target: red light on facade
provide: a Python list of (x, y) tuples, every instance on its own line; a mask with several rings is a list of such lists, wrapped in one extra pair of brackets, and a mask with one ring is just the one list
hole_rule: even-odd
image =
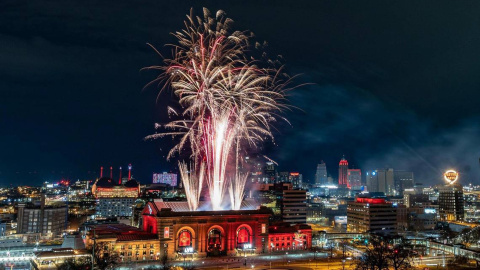
[(297, 172), (293, 172), (289, 174), (292, 176), (299, 176), (299, 173)]
[(356, 202), (358, 203), (362, 203), (377, 204), (384, 204), (386, 203), (385, 199), (379, 198), (356, 198)]

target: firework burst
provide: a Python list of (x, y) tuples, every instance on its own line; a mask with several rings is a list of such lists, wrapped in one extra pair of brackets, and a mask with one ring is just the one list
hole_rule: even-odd
[[(195, 171), (190, 170), (189, 177), (183, 171), (188, 169), (186, 165), (180, 166), (182, 181), (187, 182), (205, 177), (209, 190), (213, 210), (221, 209), (226, 188), (230, 187), (231, 208), (239, 209), (247, 176), (239, 173), (238, 160), (242, 150), (241, 145), (245, 143), (250, 147), (255, 147), (268, 138), (272, 138), (271, 123), (277, 120), (285, 105), (285, 93), (289, 79), (282, 80), (283, 76), (282, 69), (273, 67), (261, 68), (261, 62), (246, 54), (250, 47), (250, 36), (245, 32), (231, 31), (232, 20), (225, 17), (224, 11), (217, 11), (215, 18), (211, 17), (210, 12), (204, 8), (203, 17), (194, 17), (192, 13), (187, 18), (184, 29), (173, 34), (179, 42), (171, 46), (174, 52), (173, 57), (164, 59), (164, 65), (148, 67), (148, 69), (157, 69), (162, 71), (161, 75), (150, 83), (163, 82), (165, 87), (172, 90), (182, 109), (179, 113), (169, 107), (169, 113), (173, 114), (177, 119), (160, 126), (163, 131), (146, 138), (157, 138), (171, 135), (179, 137), (179, 142), (169, 151), (168, 158), (187, 149), (191, 155), (190, 159), (195, 164), (205, 164), (204, 167), (195, 165)], [(197, 189), (191, 191), (186, 189), (187, 197), (192, 196), (196, 199)], [(235, 163), (235, 169), (232, 173), (226, 170), (228, 164)], [(192, 178), (192, 173), (197, 175)]]

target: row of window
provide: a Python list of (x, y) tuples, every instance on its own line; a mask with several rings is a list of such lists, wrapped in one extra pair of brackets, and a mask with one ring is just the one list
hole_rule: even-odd
[[(135, 246), (136, 249), (139, 249), (140, 247), (141, 246), (137, 244), (137, 245), (128, 245), (128, 249), (132, 249), (133, 246)], [(121, 248), (123, 251), (126, 247), (126, 245), (122, 245)], [(143, 247), (144, 249), (147, 248), (147, 244), (143, 244)], [(154, 244), (150, 244), (150, 248), (154, 248)]]
[[(132, 251), (128, 251), (127, 254), (128, 257), (132, 256)], [(141, 252), (137, 251), (135, 252), (135, 256), (139, 256)], [(154, 250), (150, 250), (149, 255), (154, 255)], [(145, 249), (142, 253), (142, 255), (147, 255), (147, 251)], [(123, 252), (120, 252), (120, 256), (125, 256), (125, 252), (121, 251)]]

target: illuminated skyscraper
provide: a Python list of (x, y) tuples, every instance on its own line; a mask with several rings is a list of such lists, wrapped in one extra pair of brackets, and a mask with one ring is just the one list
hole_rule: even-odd
[(318, 185), (324, 185), (328, 184), (327, 170), (326, 165), (322, 160), (321, 163), (317, 165), (316, 173), (315, 178), (315, 184)]
[(339, 165), (339, 187), (348, 187), (348, 161), (343, 157), (340, 162)]
[(357, 190), (361, 190), (360, 189), (362, 185), (361, 180), (361, 170), (359, 169), (348, 169), (348, 177), (347, 175), (348, 182), (348, 186), (353, 189)]

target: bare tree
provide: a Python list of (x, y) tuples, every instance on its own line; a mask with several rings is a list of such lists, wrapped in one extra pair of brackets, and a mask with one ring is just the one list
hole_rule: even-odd
[(119, 263), (120, 260), (119, 255), (112, 250), (111, 249), (108, 242), (97, 242), (96, 244), (95, 242), (94, 255), (93, 253), (94, 258), (95, 268), (103, 269), (107, 269), (110, 268)]
[(404, 238), (397, 236), (391, 237), (372, 235), (370, 238), (370, 242), (367, 246), (366, 251), (357, 264), (355, 269), (360, 270), (384, 270), (392, 268), (395, 270), (405, 270), (413, 268), (411, 264), (412, 252), (408, 242)]

